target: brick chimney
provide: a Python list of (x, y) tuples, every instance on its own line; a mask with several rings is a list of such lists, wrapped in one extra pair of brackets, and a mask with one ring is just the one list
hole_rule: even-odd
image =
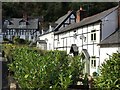
[(81, 6), (79, 10), (77, 10), (76, 15), (76, 23), (80, 22), (83, 18), (87, 17), (87, 14), (85, 10), (84, 11), (82, 7)]

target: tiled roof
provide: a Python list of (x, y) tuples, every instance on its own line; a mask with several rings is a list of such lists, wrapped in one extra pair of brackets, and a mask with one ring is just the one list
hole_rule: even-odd
[(67, 26), (64, 28), (63, 28), (60, 30), (54, 33), (57, 34), (62, 33), (67, 31), (75, 29), (81, 27), (85, 25), (91, 24), (101, 20), (101, 19), (105, 17), (112, 12), (117, 9), (118, 5), (117, 7), (113, 7), (113, 8), (107, 10), (97, 14), (83, 19), (83, 20), (78, 23), (71, 24)]

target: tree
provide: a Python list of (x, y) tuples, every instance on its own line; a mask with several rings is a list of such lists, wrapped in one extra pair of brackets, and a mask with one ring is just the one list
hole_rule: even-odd
[(50, 3), (42, 2), (4, 2), (2, 5), (3, 17), (6, 18), (18, 18), (22, 17), (24, 12), (28, 14), (28, 16), (32, 16), (33, 17), (38, 16), (36, 17), (40, 16), (44, 16), (45, 20), (45, 21), (50, 22), (52, 21), (53, 22), (59, 18), (60, 17), (64, 15), (69, 11), (67, 10), (72, 10), (77, 11), (80, 7), (81, 6), (87, 11), (88, 15), (88, 16), (93, 15), (102, 11), (113, 7), (117, 5), (119, 3), (115, 2), (100, 2), (102, 3), (98, 2), (48, 2)]

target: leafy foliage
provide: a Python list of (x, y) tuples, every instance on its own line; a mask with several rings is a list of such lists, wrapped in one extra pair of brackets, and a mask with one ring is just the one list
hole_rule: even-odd
[[(16, 46), (15, 48), (11, 48), (14, 50), (11, 50), (13, 60), (12, 63), (9, 64), (9, 69), (15, 73), (14, 76), (14, 77), (18, 82), (21, 88), (27, 88), (31, 89), (35, 88), (40, 89), (47, 90), (50, 88), (54, 89), (52, 90), (60, 89), (64, 90), (68, 88), (68, 86), (74, 82), (76, 82), (77, 79), (82, 72), (83, 68), (83, 64), (80, 61), (80, 56), (78, 57), (71, 57), (66, 54), (66, 52), (62, 51), (46, 51), (38, 50), (27, 47), (20, 46)], [(11, 46), (13, 47), (15, 46)]]
[(56, 20), (60, 17), (66, 14), (69, 10), (73, 10), (77, 11), (80, 7), (81, 6), (87, 11), (88, 15), (89, 16), (93, 15), (102, 11), (109, 8), (116, 6), (119, 3), (115, 2), (48, 2), (50, 3), (42, 2), (5, 2), (2, 4), (3, 8), (3, 18), (18, 18), (23, 16), (23, 13), (27, 13), (29, 17), (30, 16), (34, 16), (32, 17), (38, 16), (36, 17), (41, 16), (43, 16), (45, 21), (52, 22)]
[(107, 60), (102, 64), (101, 68), (100, 72), (101, 70), (101, 75), (97, 77), (99, 78), (96, 78), (95, 83), (96, 83), (96, 87), (99, 88), (108, 88), (114, 90), (115, 88), (120, 89), (120, 53), (116, 52), (118, 53), (113, 53), (112, 56), (110, 56), (108, 60)]

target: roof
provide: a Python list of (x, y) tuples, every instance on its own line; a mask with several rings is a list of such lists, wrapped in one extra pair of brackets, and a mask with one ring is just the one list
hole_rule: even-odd
[(55, 22), (57, 25), (54, 29), (53, 31), (57, 31), (57, 30), (64, 21), (67, 20), (68, 17), (72, 14), (73, 14), (73, 11), (69, 11), (68, 13), (61, 17)]
[(81, 53), (83, 53), (86, 59), (89, 60), (90, 56), (87, 50), (86, 49), (82, 49)]
[(37, 40), (37, 42), (44, 44), (48, 43), (44, 40)]
[(75, 29), (83, 26), (91, 24), (97, 22), (102, 20), (100, 19), (103, 19), (105, 17), (118, 8), (118, 6), (114, 7), (110, 9), (104, 11), (95, 15), (85, 18), (81, 21), (78, 23), (71, 24), (67, 26), (64, 28), (63, 28), (60, 30), (54, 33), (57, 34), (62, 33), (67, 31)]
[(76, 44), (72, 44), (71, 46), (70, 53), (78, 52), (78, 48)]
[(115, 45), (120, 45), (120, 30), (118, 30), (116, 31), (106, 38), (100, 42), (99, 46), (100, 44), (100, 46), (107, 45), (108, 46), (113, 45), (117, 44)]
[[(36, 18), (34, 19), (29, 18), (27, 21), (25, 20), (22, 19), (24, 18), (11, 18), (13, 19), (9, 19), (8, 21), (10, 24), (9, 26), (7, 23), (6, 27), (9, 29), (38, 29), (38, 20), (40, 20)], [(20, 22), (26, 22), (26, 24), (28, 25), (20, 25)], [(7, 21), (7, 20), (6, 19), (6, 21)], [(28, 23), (29, 24), (27, 24), (27, 23)], [(5, 27), (5, 24), (4, 25)]]

